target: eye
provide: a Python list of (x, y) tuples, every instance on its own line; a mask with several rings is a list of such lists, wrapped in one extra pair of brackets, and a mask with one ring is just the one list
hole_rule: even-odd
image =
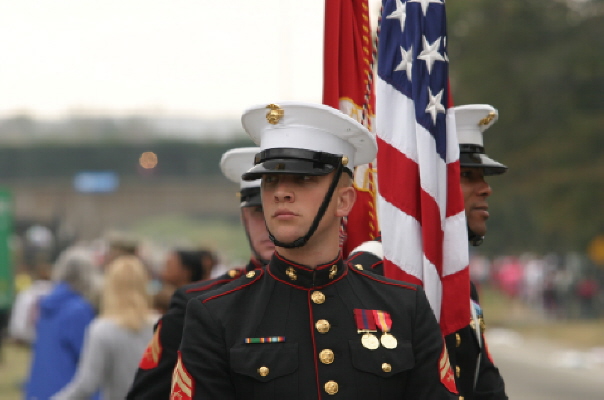
[(296, 178), (298, 182), (309, 182), (313, 180), (314, 178), (313, 176), (305, 175), (298, 175)]
[(460, 177), (466, 179), (471, 179), (473, 175), (471, 170), (462, 170), (460, 173)]
[(275, 175), (263, 175), (262, 180), (263, 183), (268, 184), (275, 183), (277, 180), (277, 176)]

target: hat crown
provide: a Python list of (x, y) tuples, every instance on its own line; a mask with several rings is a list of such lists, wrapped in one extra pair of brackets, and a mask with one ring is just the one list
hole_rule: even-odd
[(348, 160), (348, 167), (352, 168), (358, 165), (368, 163), (374, 160), (377, 152), (377, 147), (374, 135), (364, 126), (340, 111), (326, 105), (298, 102), (284, 102), (274, 104), (254, 106), (246, 110), (242, 116), (242, 123), (243, 127), (257, 145), (263, 150), (278, 148), (296, 148), (345, 156)]
[(459, 106), (453, 108), (455, 115), (456, 124), (456, 129), (459, 145), (469, 144), (484, 147), (483, 132), (495, 123), (498, 118), (498, 111), (493, 106), (485, 104), (474, 104)]
[(223, 175), (233, 182), (239, 184), (241, 189), (255, 187), (260, 187), (260, 180), (246, 181), (242, 180), (242, 175), (254, 165), (254, 157), (260, 151), (260, 147), (247, 147), (243, 148), (236, 148), (229, 150), (222, 155), (220, 163), (220, 167)]

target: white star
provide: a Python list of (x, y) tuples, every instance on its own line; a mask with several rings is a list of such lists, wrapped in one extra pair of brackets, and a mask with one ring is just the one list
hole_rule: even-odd
[(428, 89), (429, 93), (429, 102), (427, 106), (425, 111), (430, 114), (432, 118), (433, 124), (436, 124), (436, 118), (438, 113), (445, 113), (445, 108), (442, 104), (442, 98), (444, 89), (439, 92), (436, 96), (433, 96), (429, 87)]
[(416, 57), (419, 59), (425, 60), (427, 65), (428, 73), (430, 73), (433, 65), (435, 61), (445, 61), (444, 57), (437, 51), (440, 46), (441, 37), (431, 44), (429, 44), (425, 36), (423, 36), (423, 49), (421, 53)]
[[(448, 55), (446, 51), (443, 52), (444, 61), (448, 63), (449, 62)], [(447, 47), (446, 45), (447, 37), (444, 37), (443, 41), (443, 45), (446, 50)]]
[(404, 31), (405, 26), (406, 14), (406, 2), (404, 5), (400, 0), (396, 0), (396, 10), (386, 17), (388, 19), (400, 19), (401, 31)]
[(401, 71), (405, 70), (407, 75), (408, 80), (411, 81), (412, 75), (413, 52), (413, 48), (412, 47), (406, 52), (402, 46), (400, 48), (401, 52), (402, 60), (397, 66), (394, 71)]
[(409, 0), (409, 2), (417, 2), (421, 4), (422, 10), (425, 18), (429, 4), (430, 3), (436, 3), (443, 4), (445, 3), (441, 0)]

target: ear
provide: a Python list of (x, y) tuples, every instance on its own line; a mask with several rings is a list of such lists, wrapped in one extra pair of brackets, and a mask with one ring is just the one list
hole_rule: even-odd
[(344, 217), (348, 215), (351, 211), (353, 206), (356, 199), (356, 190), (351, 186), (347, 186), (338, 188), (337, 192), (337, 199), (336, 216), (340, 217)]

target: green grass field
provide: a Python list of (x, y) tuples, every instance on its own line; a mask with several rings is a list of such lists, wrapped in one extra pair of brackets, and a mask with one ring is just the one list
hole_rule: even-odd
[(22, 397), (20, 387), (27, 373), (29, 366), (29, 349), (9, 343), (4, 344), (2, 354), (2, 358), (0, 361), (0, 399), (5, 400), (20, 400)]

